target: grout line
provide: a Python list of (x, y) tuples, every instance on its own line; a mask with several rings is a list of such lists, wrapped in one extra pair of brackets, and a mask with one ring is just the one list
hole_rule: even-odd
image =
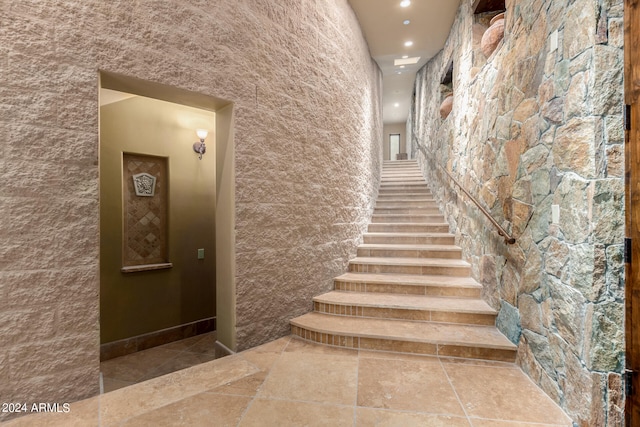
[[(287, 343), (281, 350), (277, 359), (272, 363), (268, 369), (268, 373), (265, 378), (257, 389), (255, 393), (251, 399), (249, 403), (243, 412), (236, 426), (237, 427), (241, 425), (246, 415), (258, 397), (263, 386), (269, 379), (272, 373), (273, 368), (278, 362), (282, 355), (289, 346), (291, 342), (291, 338), (289, 335), (289, 339)], [(248, 361), (248, 362), (257, 367), (257, 366), (252, 363)], [(247, 360), (243, 358), (243, 360)]]
[(471, 427), (473, 424), (469, 416), (465, 407), (460, 398), (456, 389), (453, 384), (451, 379), (440, 357), (438, 357), (438, 359), (447, 379), (462, 409)]

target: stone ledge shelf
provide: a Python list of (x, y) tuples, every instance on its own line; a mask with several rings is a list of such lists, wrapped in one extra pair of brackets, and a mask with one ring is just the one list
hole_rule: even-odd
[(169, 269), (173, 267), (173, 263), (160, 263), (156, 264), (150, 264), (144, 265), (130, 266), (122, 267), (121, 270), (122, 273), (132, 273), (146, 271)]

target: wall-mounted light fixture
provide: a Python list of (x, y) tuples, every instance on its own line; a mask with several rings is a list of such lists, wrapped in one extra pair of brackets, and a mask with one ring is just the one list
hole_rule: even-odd
[(193, 146), (193, 150), (197, 153), (199, 154), (199, 159), (201, 160), (203, 155), (206, 151), (206, 149), (205, 140), (208, 134), (208, 131), (204, 129), (197, 129), (196, 133), (199, 139), (199, 141), (194, 143)]

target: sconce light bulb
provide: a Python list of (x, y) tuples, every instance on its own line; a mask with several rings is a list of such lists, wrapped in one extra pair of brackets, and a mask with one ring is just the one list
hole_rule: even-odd
[(196, 132), (197, 135), (200, 140), (203, 141), (205, 140), (208, 134), (208, 131), (204, 129), (198, 129)]

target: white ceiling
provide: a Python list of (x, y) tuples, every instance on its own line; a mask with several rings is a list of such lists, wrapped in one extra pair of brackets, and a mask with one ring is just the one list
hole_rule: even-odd
[[(430, 59), (443, 48), (461, 0), (411, 0), (411, 4), (405, 8), (400, 6), (401, 0), (348, 0), (356, 14), (368, 44), (372, 56), (383, 72), (383, 120), (385, 124), (406, 122), (409, 112), (414, 81), (416, 72)], [(419, 56), (420, 60), (417, 64), (405, 66), (403, 70), (394, 64), (394, 59), (401, 59), (404, 55), (411, 57)], [(404, 46), (405, 41), (414, 41), (410, 48)], [(407, 19), (411, 21), (407, 26), (402, 23)]]

